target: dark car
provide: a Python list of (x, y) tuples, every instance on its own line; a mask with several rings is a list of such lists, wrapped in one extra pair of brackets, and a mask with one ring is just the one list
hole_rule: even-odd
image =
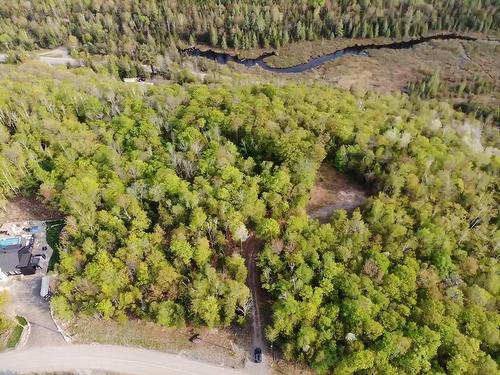
[(255, 363), (261, 363), (262, 361), (262, 352), (261, 348), (257, 347), (254, 351), (254, 359)]

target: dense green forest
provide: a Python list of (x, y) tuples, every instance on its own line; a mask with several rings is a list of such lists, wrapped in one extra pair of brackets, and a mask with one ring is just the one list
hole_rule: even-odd
[[(0, 67), (0, 192), (3, 200), (19, 194), (35, 195), (68, 215), (63, 233), (57, 292), (51, 301), (57, 314), (67, 319), (79, 314), (122, 320), (135, 316), (169, 326), (200, 324), (212, 327), (246, 322), (251, 312), (241, 242), (254, 233), (267, 242), (259, 258), (263, 285), (274, 299), (272, 321), (265, 333), (268, 339), (282, 349), (286, 358), (304, 360), (320, 373), (348, 374), (356, 372), (393, 374), (442, 373), (496, 374), (500, 340), (498, 249), (500, 238), (498, 211), (500, 140), (498, 129), (478, 122), (437, 101), (410, 100), (405, 96), (358, 96), (323, 86), (194, 84), (149, 86), (127, 85), (111, 77), (92, 72), (89, 68), (54, 69), (35, 63)], [(320, 164), (325, 158), (339, 170), (350, 173), (380, 191), (352, 215), (340, 210), (325, 226), (307, 218), (304, 210)]]
[(143, 61), (151, 60), (155, 54), (165, 52), (168, 47), (180, 40), (186, 43), (207, 43), (213, 46), (238, 48), (279, 47), (293, 41), (340, 37), (370, 37), (381, 36), (398, 38), (419, 36), (430, 32), (453, 31), (461, 32), (474, 31), (483, 32), (498, 31), (500, 24), (500, 14), (497, 0), (304, 0), (297, 1), (281, 0), (267, 0), (205, 1), (193, 0), (177, 1), (100, 0), (86, 1), (56, 0), (33, 1), (3, 0), (0, 4), (0, 49), (19, 49), (51, 48), (63, 45), (81, 51), (97, 54), (127, 55)]
[[(267, 330), (267, 338), (283, 344), (287, 358), (303, 358), (319, 371), (345, 374), (370, 369), (375, 373), (391, 374), (442, 373), (496, 373), (499, 347), (498, 315), (499, 269), (497, 261), (499, 237), (498, 222), (498, 151), (483, 144), (487, 137), (486, 129), (467, 120), (458, 121), (447, 105), (441, 104), (439, 110), (423, 102), (410, 110), (401, 110), (389, 119), (378, 118), (376, 123), (356, 121), (349, 142), (337, 141), (334, 147), (336, 167), (377, 182), (381, 192), (361, 211), (357, 211), (350, 217), (340, 210), (326, 226), (299, 216), (288, 219), (282, 237), (269, 242), (261, 258), (264, 286), (275, 298), (273, 322)], [(365, 108), (380, 108), (382, 101), (364, 103)]]

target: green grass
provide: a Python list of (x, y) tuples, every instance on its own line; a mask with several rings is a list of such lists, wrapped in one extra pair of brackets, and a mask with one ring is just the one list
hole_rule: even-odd
[(49, 264), (48, 271), (53, 271), (54, 267), (59, 261), (60, 257), (59, 252), (59, 248), (60, 234), (64, 225), (64, 220), (57, 220), (55, 221), (47, 222), (46, 238), (49, 246), (53, 249), (53, 253), (50, 259)]
[(13, 329), (8, 339), (7, 344), (7, 348), (15, 348), (19, 341), (23, 332), (25, 327), (27, 326), (27, 322), (25, 318), (20, 316), (16, 316), (17, 323)]

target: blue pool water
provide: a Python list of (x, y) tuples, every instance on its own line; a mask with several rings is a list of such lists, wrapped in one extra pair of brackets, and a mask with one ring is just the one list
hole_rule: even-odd
[(3, 248), (14, 245), (19, 245), (20, 241), (20, 239), (18, 238), (3, 238), (5, 239), (0, 239), (0, 248)]

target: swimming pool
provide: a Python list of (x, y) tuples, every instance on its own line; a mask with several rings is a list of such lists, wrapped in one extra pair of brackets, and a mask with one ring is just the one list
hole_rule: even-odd
[(16, 237), (12, 238), (6, 238), (0, 239), (0, 248), (4, 248), (9, 246), (18, 245), (20, 244), (20, 238)]

